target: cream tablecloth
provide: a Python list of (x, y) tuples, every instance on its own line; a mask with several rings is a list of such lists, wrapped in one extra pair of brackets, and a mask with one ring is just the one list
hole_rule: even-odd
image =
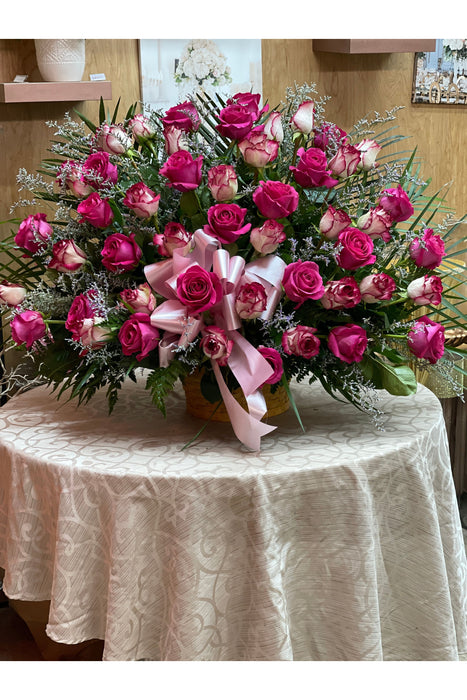
[(367, 416), (330, 398), (318, 385), (293, 387), (306, 431), (303, 435), (292, 412), (273, 421), (280, 427), (263, 440), (261, 453), (248, 453), (237, 441), (229, 425), (211, 424), (198, 442), (184, 452), (180, 449), (203, 423), (186, 415), (181, 387), (169, 401), (166, 421), (151, 404), (141, 384), (128, 383), (112, 416), (108, 418), (103, 394), (79, 410), (74, 403), (59, 403), (41, 387), (12, 400), (0, 410), (0, 566), (6, 569), (4, 588), (11, 599), (51, 600), (47, 634), (56, 641), (74, 644), (90, 638), (105, 639), (104, 660), (458, 660), (467, 652), (467, 566), (440, 402), (422, 386), (416, 396), (408, 398), (383, 397), (384, 432), (377, 431)]

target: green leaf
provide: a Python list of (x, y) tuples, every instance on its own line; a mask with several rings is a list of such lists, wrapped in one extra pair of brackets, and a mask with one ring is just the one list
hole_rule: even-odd
[(417, 389), (417, 381), (413, 372), (408, 366), (393, 366), (374, 356), (367, 356), (358, 364), (365, 378), (372, 382), (376, 389), (384, 389), (393, 395), (400, 396), (407, 396), (416, 393)]
[(193, 191), (189, 191), (182, 193), (180, 200), (180, 207), (182, 211), (186, 215), (191, 218), (192, 217), (199, 212), (199, 205), (197, 197)]
[(116, 104), (114, 112), (112, 118), (111, 123), (116, 123), (118, 111), (121, 99), (120, 96)]
[(79, 110), (74, 109), (75, 112), (88, 127), (93, 133), (96, 133), (97, 129), (97, 127), (86, 117), (78, 111)]

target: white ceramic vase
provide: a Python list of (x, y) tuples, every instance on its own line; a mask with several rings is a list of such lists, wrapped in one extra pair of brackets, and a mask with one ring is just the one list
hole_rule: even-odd
[(85, 64), (85, 39), (35, 39), (36, 57), (39, 70), (43, 80), (47, 82), (75, 82), (81, 80), (84, 72)]

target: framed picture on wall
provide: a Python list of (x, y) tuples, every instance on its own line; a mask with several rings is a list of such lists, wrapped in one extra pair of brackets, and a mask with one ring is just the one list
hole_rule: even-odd
[(437, 39), (436, 44), (436, 50), (432, 52), (419, 52), (415, 54), (413, 87), (412, 92), (412, 102), (428, 104), (448, 104), (467, 105), (467, 39)]
[(202, 39), (181, 40), (175, 39), (139, 39), (142, 100), (146, 110), (167, 109), (186, 100), (188, 95), (198, 92), (203, 92), (208, 94), (217, 93), (226, 98), (238, 92), (249, 92), (262, 94), (261, 40), (225, 39), (220, 40)]

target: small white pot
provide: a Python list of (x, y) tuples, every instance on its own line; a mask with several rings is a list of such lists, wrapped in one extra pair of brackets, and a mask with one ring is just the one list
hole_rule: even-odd
[(47, 82), (75, 82), (81, 80), (84, 72), (85, 64), (85, 39), (36, 39), (35, 44), (38, 67), (43, 80)]

